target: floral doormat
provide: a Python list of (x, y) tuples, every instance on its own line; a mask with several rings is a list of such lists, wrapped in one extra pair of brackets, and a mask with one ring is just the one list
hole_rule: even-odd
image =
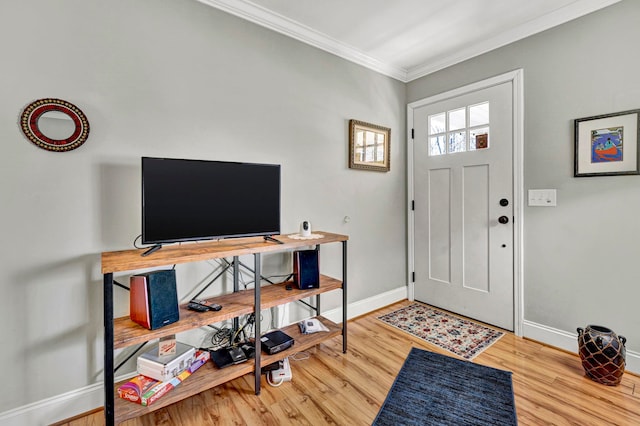
[(471, 360), (498, 340), (504, 333), (475, 322), (452, 315), (424, 304), (415, 303), (379, 317), (378, 319), (388, 324), (446, 350), (467, 360)]

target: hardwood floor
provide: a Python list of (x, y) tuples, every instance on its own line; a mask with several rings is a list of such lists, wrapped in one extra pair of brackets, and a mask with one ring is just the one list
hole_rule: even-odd
[[(376, 317), (409, 304), (404, 301), (350, 321), (348, 332), (348, 354), (341, 352), (341, 337), (337, 337), (306, 352), (307, 359), (300, 353), (291, 363), (293, 380), (272, 388), (264, 380), (261, 395), (253, 395), (253, 375), (248, 375), (163, 409), (123, 424), (128, 426), (149, 425), (321, 425), (371, 425), (412, 346), (442, 353), (449, 353), (380, 322)], [(598, 384), (585, 377), (579, 357), (508, 333), (473, 361), (477, 363), (513, 372), (513, 384), (519, 425), (640, 425), (640, 377), (626, 373), (620, 385), (613, 387)], [(58, 424), (73, 426), (104, 425), (103, 411), (99, 411)]]

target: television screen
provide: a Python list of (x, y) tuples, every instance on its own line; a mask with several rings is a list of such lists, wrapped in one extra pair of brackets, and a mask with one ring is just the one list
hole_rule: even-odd
[(280, 165), (142, 157), (142, 243), (155, 244), (245, 236), (276, 235), (280, 233)]

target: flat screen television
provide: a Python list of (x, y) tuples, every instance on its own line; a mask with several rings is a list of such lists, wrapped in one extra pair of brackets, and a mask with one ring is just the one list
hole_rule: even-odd
[(280, 200), (281, 176), (280, 165), (216, 161), (142, 157), (142, 244), (157, 244), (235, 237), (276, 235), (280, 233)]

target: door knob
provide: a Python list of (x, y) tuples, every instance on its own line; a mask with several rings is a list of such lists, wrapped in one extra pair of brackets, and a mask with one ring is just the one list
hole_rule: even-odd
[(506, 216), (500, 216), (498, 220), (500, 224), (507, 224), (509, 222), (509, 218)]

